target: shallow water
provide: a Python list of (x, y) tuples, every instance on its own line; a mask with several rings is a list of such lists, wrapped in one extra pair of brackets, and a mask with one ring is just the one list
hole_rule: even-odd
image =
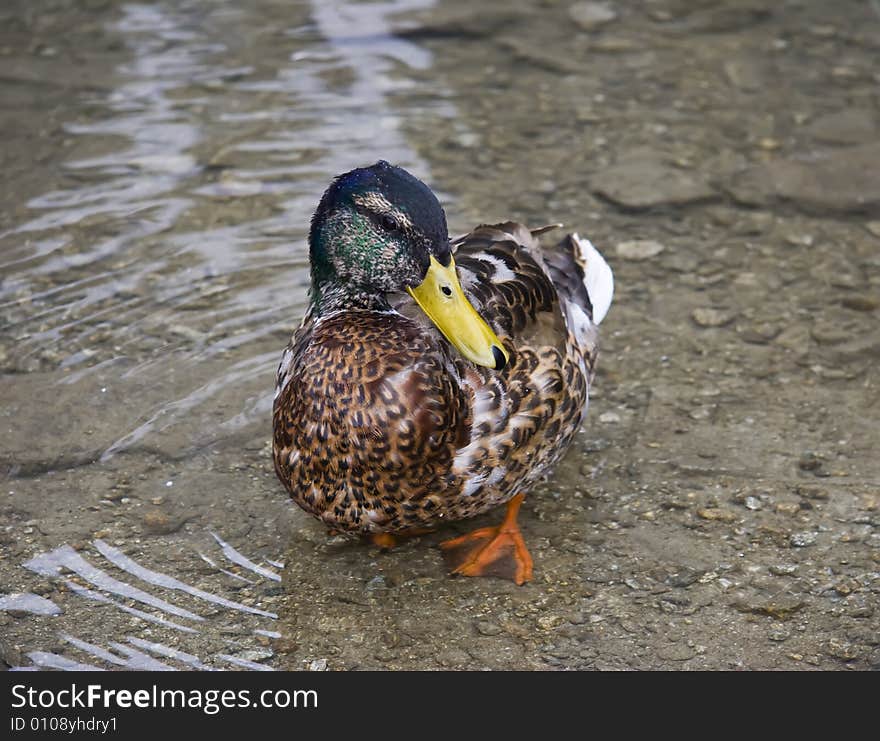
[[(320, 2), (48, 3), (41, 14), (22, 1), (3, 6), (0, 45), (4, 177), (0, 194), (0, 476), (0, 593), (1, 657), (12, 666), (132, 668), (656, 668), (864, 668), (879, 663), (878, 392), (880, 257), (880, 76), (880, 14), (873, 4), (694, 2), (613, 3), (613, 18), (594, 28), (571, 2)], [(603, 328), (603, 348), (590, 417), (567, 458), (523, 508), (522, 526), (536, 561), (536, 581), (523, 588), (491, 580), (451, 580), (444, 575), (433, 534), (388, 553), (334, 539), (287, 501), (272, 469), (269, 443), (273, 369), (305, 306), (308, 274), (305, 238), (310, 214), (331, 176), (381, 157), (408, 168), (436, 188), (455, 234), (480, 222), (514, 218), (535, 225), (559, 221), (591, 238), (614, 267), (618, 294)]]

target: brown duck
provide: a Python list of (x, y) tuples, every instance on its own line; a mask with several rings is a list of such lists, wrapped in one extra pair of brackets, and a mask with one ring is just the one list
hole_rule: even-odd
[(562, 457), (584, 418), (597, 355), (597, 327), (610, 306), (613, 290), (612, 270), (589, 242), (573, 233), (554, 246), (540, 246), (536, 237), (554, 226), (531, 231), (515, 222), (483, 226), (450, 242), (444, 211), (429, 187), (404, 170), (383, 162), (338, 176), (324, 194), (312, 220), (309, 238), (312, 282), (310, 308), (280, 360), (274, 404), (274, 462), (278, 476), (296, 502), (335, 531), (365, 535), (386, 548), (400, 535), (475, 516), (506, 502), (508, 511), (501, 526), (484, 528), (441, 544), (455, 574), (506, 576), (521, 584), (532, 578), (532, 561), (515, 521), (525, 493)]

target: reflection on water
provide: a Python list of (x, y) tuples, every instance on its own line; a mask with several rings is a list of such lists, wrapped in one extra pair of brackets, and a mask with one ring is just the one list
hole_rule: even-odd
[[(176, 396), (136, 410), (139, 420), (117, 434), (106, 455), (149, 440), (152, 429), (168, 430), (181, 417), (208, 413), (216, 394), (236, 394), (258, 378), (264, 383), (287, 334), (304, 310), (308, 277), (305, 234), (316, 200), (333, 175), (382, 156), (426, 174), (428, 168), (408, 147), (387, 97), (411, 84), (397, 72), (399, 65), (422, 69), (430, 64), (429, 52), (390, 36), (390, 18), (401, 11), (429, 6), (428, 0), (383, 3), (314, 2), (313, 7), (242, 7), (240, 3), (212, 4), (209, 14), (192, 4), (124, 5), (114, 28), (124, 39), (132, 58), (117, 71), (121, 84), (108, 95), (92, 101), (89, 119), (66, 125), (66, 134), (105, 141), (106, 153), (65, 163), (61, 186), (28, 202), (33, 217), (1, 235), (7, 277), (0, 286), (0, 299), (16, 341), (15, 364), (23, 370), (63, 367), (62, 383), (78, 382), (91, 367), (119, 366), (117, 384), (167, 372), (170, 363), (196, 382), (174, 388)], [(267, 415), (272, 391), (265, 382), (261, 393), (217, 427), (228, 432)], [(198, 366), (219, 355), (225, 368), (209, 378), (200, 377)], [(451, 117), (454, 111), (438, 96), (437, 113)]]
[[(133, 585), (124, 579), (117, 579), (95, 566), (68, 545), (38, 555), (24, 564), (24, 568), (51, 579), (60, 578), (71, 592), (88, 600), (112, 606), (144, 621), (175, 631), (192, 634), (204, 629), (205, 617), (171, 603)], [(138, 648), (196, 669), (211, 669), (195, 655), (157, 642), (129, 636), (126, 644), (114, 641), (106, 643), (110, 650), (65, 633), (60, 633), (63, 640), (101, 662), (134, 670), (176, 670), (176, 666), (160, 662)], [(133, 576), (149, 585), (185, 593), (196, 600), (223, 608), (229, 612), (219, 612), (221, 620), (233, 619), (236, 612), (277, 620), (277, 614), (243, 604), (195, 587), (167, 574), (146, 568), (103, 541), (97, 540), (91, 545), (129, 578)], [(46, 615), (60, 615), (63, 611), (57, 605), (35, 594), (25, 593), (0, 598), (0, 609)], [(27, 655), (34, 667), (74, 671), (105, 668), (100, 664), (82, 664), (63, 655), (41, 651), (30, 651)], [(257, 564), (215, 535), (221, 547), (223, 557), (265, 579), (279, 580), (278, 573)], [(228, 664), (250, 669), (265, 670), (270, 668), (243, 657), (218, 652), (215, 658)], [(152, 613), (125, 604), (107, 593), (154, 609)], [(96, 589), (83, 586), (60, 575), (69, 571)], [(278, 637), (279, 633), (263, 628), (251, 628), (254, 635)], [(187, 625), (163, 616), (167, 614), (194, 624)], [(210, 630), (218, 630), (213, 624)]]

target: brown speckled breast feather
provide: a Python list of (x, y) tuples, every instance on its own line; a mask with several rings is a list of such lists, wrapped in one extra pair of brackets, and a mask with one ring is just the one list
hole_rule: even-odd
[(567, 449), (584, 416), (595, 357), (597, 336), (574, 242), (569, 238), (543, 252), (532, 233), (517, 223), (481, 227), (453, 244), (462, 289), (510, 352), (510, 362), (501, 373), (464, 361), (407, 296), (398, 298), (390, 312), (343, 311), (317, 320), (307, 317), (285, 352), (279, 367), (274, 412), (274, 458), (276, 471), (298, 504), (336, 530), (351, 532), (390, 532), (475, 516), (527, 490)]

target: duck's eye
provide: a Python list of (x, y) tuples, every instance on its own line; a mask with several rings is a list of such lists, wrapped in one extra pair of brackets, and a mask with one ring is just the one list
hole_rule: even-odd
[(395, 232), (399, 230), (400, 226), (397, 220), (394, 216), (388, 215), (381, 215), (381, 224), (384, 229), (390, 232)]
[(448, 297), (452, 295), (452, 290), (449, 286), (445, 285), (444, 284), (441, 288), (442, 293), (446, 296)]

